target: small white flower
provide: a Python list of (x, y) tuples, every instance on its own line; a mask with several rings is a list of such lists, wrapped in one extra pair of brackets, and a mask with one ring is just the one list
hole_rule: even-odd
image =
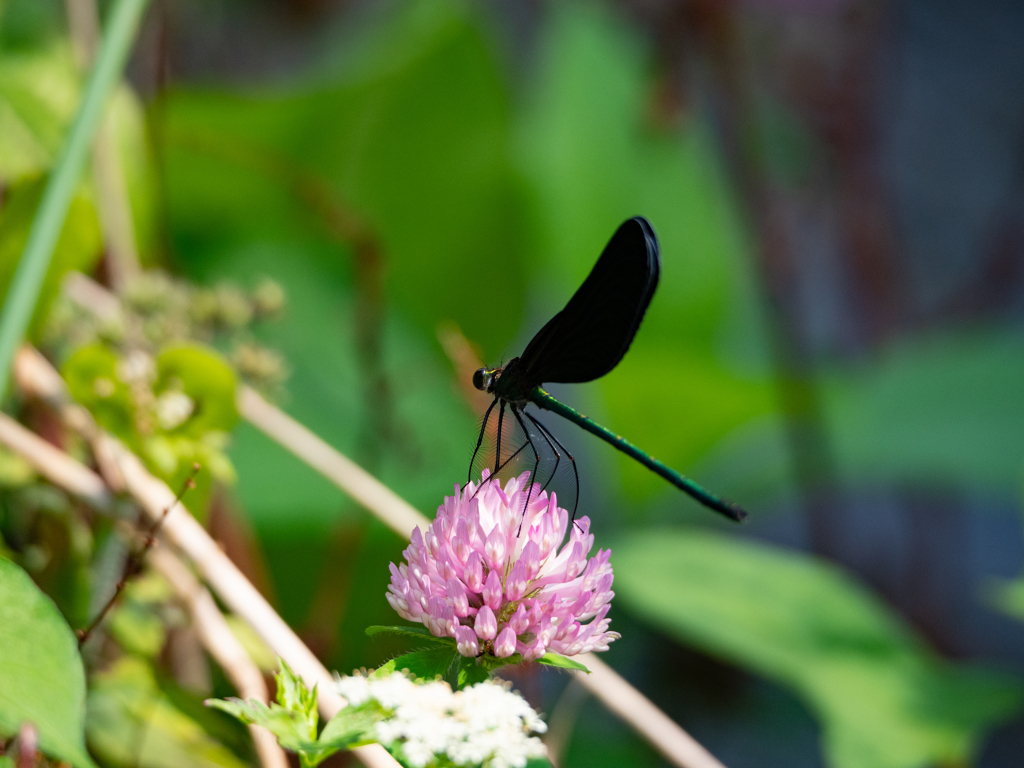
[(116, 372), (119, 379), (128, 384), (147, 384), (155, 379), (156, 369), (154, 362), (151, 356), (140, 350), (134, 350), (118, 362)]
[(156, 416), (161, 427), (165, 430), (171, 430), (181, 425), (192, 415), (195, 405), (194, 401), (183, 392), (170, 390), (164, 393), (157, 398), (155, 405)]
[(445, 682), (412, 680), (403, 673), (397, 672), (379, 679), (357, 676), (336, 678), (337, 691), (355, 707), (373, 699), (389, 713), (376, 727), (376, 738), (385, 746), (400, 746), (409, 764), (421, 768), (442, 756), (458, 766), (482, 766), (486, 768), (523, 768), (530, 758), (547, 756), (544, 745), (534, 734), (546, 732), (546, 725), (529, 705), (506, 684), (487, 681), (454, 693)]

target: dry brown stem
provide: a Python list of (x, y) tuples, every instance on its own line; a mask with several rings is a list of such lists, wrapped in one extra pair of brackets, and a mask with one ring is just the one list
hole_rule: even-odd
[[(150, 562), (169, 582), (191, 617), (204, 647), (224, 671), (243, 700), (256, 699), (264, 703), (268, 702), (268, 690), (261, 672), (234, 635), (211, 595), (193, 575), (180, 559), (167, 548), (158, 548), (151, 553)], [(249, 726), (262, 768), (288, 768), (288, 759), (274, 736), (260, 726)]]
[[(93, 143), (93, 173), (97, 194), (98, 210), (107, 248), (107, 266), (111, 281), (117, 287), (127, 279), (138, 274), (140, 269), (133, 219), (115, 130), (109, 112), (98, 130)], [(99, 38), (99, 16), (96, 0), (64, 0), (76, 63), (81, 71), (86, 72), (91, 66)]]
[[(187, 556), (224, 603), (249, 624), (276, 654), (285, 660), (309, 686), (318, 685), (318, 708), (325, 718), (330, 718), (346, 705), (345, 700), (333, 691), (333, 677), (263, 597), (221, 550), (183, 504), (177, 502), (163, 520), (159, 537)], [(128, 491), (153, 523), (162, 518), (164, 510), (175, 502), (176, 495), (165, 483), (151, 475), (139, 459), (118, 441), (98, 428), (87, 411), (71, 403), (59, 375), (36, 350), (23, 349), (16, 359), (15, 379), (25, 393), (47, 401), (92, 443), (104, 445)], [(88, 502), (97, 501), (96, 510), (108, 513), (112, 505), (102, 479), (86, 467), (8, 417), (0, 414), (0, 441), (23, 456), (46, 478)], [(373, 744), (351, 750), (369, 768), (395, 768), (398, 764), (380, 745)]]

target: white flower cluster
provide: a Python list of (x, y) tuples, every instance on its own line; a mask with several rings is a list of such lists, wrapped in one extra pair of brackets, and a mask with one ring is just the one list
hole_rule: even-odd
[(412, 680), (400, 671), (375, 680), (358, 675), (336, 678), (337, 690), (355, 708), (373, 699), (389, 712), (388, 716), (376, 725), (376, 738), (383, 746), (400, 745), (407, 762), (417, 768), (423, 768), (443, 756), (458, 766), (482, 766), (486, 768), (524, 768), (530, 758), (547, 756), (542, 740), (531, 734), (546, 732), (546, 725), (521, 696), (511, 690), (509, 684), (485, 681), (454, 693), (446, 682)]

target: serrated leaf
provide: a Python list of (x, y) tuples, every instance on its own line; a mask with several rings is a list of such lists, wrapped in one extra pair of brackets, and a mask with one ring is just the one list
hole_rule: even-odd
[(318, 743), (325, 747), (344, 748), (373, 740), (374, 728), (375, 724), (381, 720), (383, 716), (380, 712), (370, 708), (355, 708), (347, 707), (339, 712), (328, 722), (320, 736)]
[(457, 684), (457, 689), (462, 691), (462, 689), (490, 679), (490, 672), (488, 668), (481, 664), (477, 663), (477, 659), (460, 656)]
[(52, 601), (38, 589), (24, 570), (8, 559), (0, 557), (0, 735), (11, 737), (17, 733), (22, 723), (31, 721), (38, 730), (41, 748), (46, 754), (70, 762), (80, 768), (95, 768), (84, 748), (85, 678), (75, 636)]
[(234, 698), (224, 700), (210, 699), (204, 702), (207, 706), (227, 713), (235, 717), (245, 724), (261, 726), (272, 733), (283, 748), (305, 754), (308, 762), (315, 765), (335, 752), (336, 748), (331, 745), (317, 743), (316, 738), (310, 738), (306, 718), (300, 712), (283, 708), (279, 703), (273, 703), (269, 706), (254, 699), (246, 701)]
[(581, 671), (585, 672), (589, 674), (588, 668), (583, 664), (565, 656), (551, 652), (547, 652), (541, 658), (537, 659), (537, 663), (544, 664), (550, 666)]
[(426, 641), (438, 645), (454, 648), (455, 644), (454, 639), (446, 637), (438, 637), (430, 633), (429, 630), (421, 626), (385, 626), (375, 625), (369, 627), (365, 630), (367, 635), (372, 637), (377, 635), (390, 634), (412, 637), (418, 640)]
[(394, 659), (394, 670), (406, 670), (411, 674), (421, 679), (431, 680), (439, 676), (445, 677), (457, 659), (461, 657), (453, 645), (452, 647), (437, 647), (405, 654)]
[(852, 578), (835, 567), (802, 554), (695, 530), (664, 530), (630, 535), (614, 543), (617, 602), (682, 641), (787, 686), (800, 695), (822, 724), (827, 762), (837, 768), (911, 768), (934, 763), (968, 763), (982, 733), (1020, 708), (1021, 695), (1016, 681), (945, 662), (933, 655), (893, 612)]
[(304, 680), (293, 672), (288, 664), (283, 659), (279, 659), (280, 671), (275, 674), (277, 704), (304, 724), (304, 738), (315, 741), (318, 727), (317, 690), (317, 684), (311, 689), (307, 687)]

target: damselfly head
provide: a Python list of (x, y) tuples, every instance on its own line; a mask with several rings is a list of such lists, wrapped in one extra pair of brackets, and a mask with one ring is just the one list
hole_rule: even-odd
[(501, 369), (492, 369), (480, 368), (473, 374), (473, 384), (476, 389), (489, 393), (493, 393), (497, 374), (499, 373)]

